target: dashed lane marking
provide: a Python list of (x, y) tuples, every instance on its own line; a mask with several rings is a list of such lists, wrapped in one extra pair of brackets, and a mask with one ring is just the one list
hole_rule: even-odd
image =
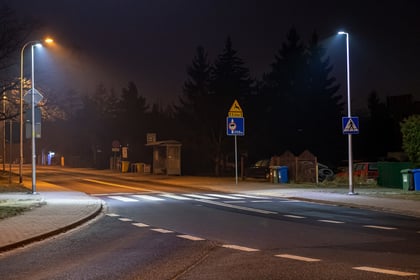
[(353, 269), (371, 272), (393, 275), (398, 276), (416, 276), (419, 274), (415, 273), (405, 272), (392, 270), (376, 268), (374, 267), (369, 267), (364, 266), (360, 267), (353, 267)]
[(261, 250), (257, 249), (241, 246), (236, 245), (226, 244), (227, 245), (222, 245), (222, 247), (236, 250), (248, 252), (254, 252), (259, 251)]
[(188, 235), (178, 235), (176, 236), (184, 239), (187, 239), (193, 241), (202, 241), (206, 239), (204, 239), (199, 237)]
[(109, 198), (125, 202), (137, 202), (138, 200), (132, 198), (121, 196), (108, 196)]
[(320, 222), (327, 223), (339, 224), (343, 224), (346, 223), (342, 221), (330, 220), (317, 220)]
[(140, 223), (132, 223), (132, 225), (143, 228), (145, 227), (149, 227), (149, 225), (148, 224)]
[(161, 196), (173, 199), (180, 200), (190, 200), (192, 199), (187, 197), (171, 194), (161, 194)]
[(272, 201), (270, 200), (252, 200), (251, 203), (272, 203)]
[(113, 217), (119, 217), (120, 215), (113, 213), (109, 213), (105, 215), (108, 215), (106, 216)]
[(396, 230), (396, 228), (392, 227), (379, 226), (373, 225), (364, 225), (363, 227), (376, 229), (391, 230)]
[(321, 261), (320, 259), (310, 258), (301, 256), (286, 254), (279, 254), (274, 256), (277, 257), (291, 259), (300, 261), (311, 262), (317, 262)]
[(154, 229), (150, 229), (153, 231), (163, 233), (172, 233), (174, 232), (169, 230), (158, 228), (152, 228)]
[(131, 195), (134, 197), (139, 198), (143, 200), (156, 201), (163, 201), (164, 199), (157, 197), (149, 195)]
[(264, 214), (279, 214), (276, 212), (259, 209), (252, 208), (241, 206), (228, 204), (220, 202), (215, 201), (203, 200), (198, 200), (199, 202), (216, 205), (225, 207), (230, 208), (247, 211), (259, 213)]
[(131, 222), (132, 220), (133, 219), (125, 218), (119, 218), (120, 221), (127, 222)]
[(289, 215), (285, 214), (287, 215), (282, 215), (285, 217), (299, 219), (304, 219), (307, 217), (295, 215)]

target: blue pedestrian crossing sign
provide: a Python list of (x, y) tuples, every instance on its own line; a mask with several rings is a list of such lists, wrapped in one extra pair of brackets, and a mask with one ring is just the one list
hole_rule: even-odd
[(242, 117), (227, 117), (227, 135), (230, 136), (244, 136), (245, 132), (244, 122), (244, 118)]
[(343, 117), (342, 120), (342, 124), (343, 134), (359, 134), (359, 118), (357, 117)]

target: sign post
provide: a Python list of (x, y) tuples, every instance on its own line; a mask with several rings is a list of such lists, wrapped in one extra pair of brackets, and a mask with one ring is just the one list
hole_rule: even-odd
[(245, 134), (245, 129), (243, 113), (242, 109), (239, 104), (237, 100), (235, 99), (228, 113), (228, 116), (226, 120), (227, 134), (229, 136), (234, 136), (235, 148), (235, 180), (237, 185), (238, 183), (238, 170), (237, 165), (238, 167), (237, 158), (237, 136), (244, 136)]

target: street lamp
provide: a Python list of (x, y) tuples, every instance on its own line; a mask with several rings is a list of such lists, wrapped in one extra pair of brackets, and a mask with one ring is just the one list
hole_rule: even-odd
[[(20, 86), (20, 149), (19, 172), (19, 183), (23, 183), (22, 171), (22, 167), (24, 158), (23, 153), (23, 125), (24, 121), (23, 116), (23, 89), (24, 85), (23, 72), (23, 57), (25, 48), (30, 45), (31, 47), (31, 107), (32, 113), (31, 117), (32, 127), (32, 180), (32, 193), (36, 193), (36, 164), (35, 141), (35, 113), (34, 106), (35, 102), (34, 95), (35, 91), (34, 82), (34, 47), (41, 46), (41, 41), (37, 40), (33, 40), (35, 41), (30, 41), (23, 45), (21, 52)], [(53, 41), (50, 37), (45, 40), (46, 43), (52, 43)]]
[[(345, 35), (346, 37), (346, 46), (347, 68), (347, 112), (348, 118), (351, 118), (351, 107), (350, 86), (350, 73), (349, 52), (349, 33), (341, 31), (337, 33), (340, 35)], [(356, 193), (354, 193), (353, 182), (353, 165), (352, 144), (352, 134), (349, 133), (348, 136), (348, 169), (349, 173), (348, 177), (349, 181), (349, 194), (352, 195)]]

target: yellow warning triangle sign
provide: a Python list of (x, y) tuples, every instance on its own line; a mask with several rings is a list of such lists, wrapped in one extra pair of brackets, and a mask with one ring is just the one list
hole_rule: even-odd
[(229, 111), (230, 112), (238, 112), (242, 113), (243, 112), (242, 109), (239, 104), (237, 100), (235, 99)]

